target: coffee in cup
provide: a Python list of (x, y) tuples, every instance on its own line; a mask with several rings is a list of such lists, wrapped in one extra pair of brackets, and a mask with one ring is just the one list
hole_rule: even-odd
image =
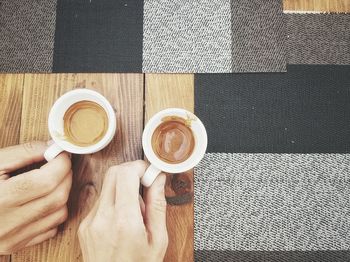
[(153, 150), (158, 157), (162, 160), (168, 163), (173, 164), (181, 163), (190, 157), (193, 152), (195, 144), (195, 140), (194, 135), (191, 129), (191, 122), (181, 117), (175, 116), (167, 116), (162, 119), (162, 123), (156, 128), (152, 136), (152, 146)]
[(184, 109), (178, 108), (168, 108), (157, 113), (148, 121), (143, 131), (142, 140), (143, 149), (146, 157), (151, 164), (147, 169), (145, 173), (141, 179), (141, 183), (146, 187), (150, 186), (161, 172), (172, 173), (181, 173), (189, 170), (199, 163), (205, 153), (207, 145), (207, 134), (204, 126), (200, 119), (190, 112)]
[(50, 135), (54, 142), (45, 152), (44, 156), (47, 161), (54, 159), (60, 152), (65, 151), (76, 154), (89, 154), (97, 152), (107, 146), (112, 140), (116, 131), (116, 118), (115, 111), (107, 99), (98, 92), (88, 89), (76, 89), (66, 93), (56, 100), (49, 113), (48, 124)]
[(107, 131), (108, 127), (108, 117), (106, 112), (103, 107), (96, 103), (91, 101), (80, 101), (70, 106), (65, 113), (63, 118), (64, 126), (64, 136), (66, 140), (75, 145), (80, 146), (89, 146), (95, 144), (102, 139), (105, 135)]

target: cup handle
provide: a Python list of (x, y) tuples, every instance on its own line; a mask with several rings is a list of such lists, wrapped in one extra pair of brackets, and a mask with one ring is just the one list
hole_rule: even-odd
[(64, 150), (55, 143), (53, 144), (46, 150), (44, 154), (44, 158), (48, 161), (52, 160), (59, 154), (64, 151)]
[(162, 171), (157, 168), (153, 165), (152, 164), (147, 168), (145, 173), (141, 179), (141, 184), (146, 187), (150, 187), (156, 178)]

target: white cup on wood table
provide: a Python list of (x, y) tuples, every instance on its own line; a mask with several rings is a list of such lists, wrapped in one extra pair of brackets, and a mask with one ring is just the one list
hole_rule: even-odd
[[(116, 116), (113, 108), (106, 98), (97, 92), (89, 89), (76, 89), (66, 93), (57, 99), (50, 111), (48, 119), (48, 127), (50, 135), (54, 142), (46, 151), (44, 154), (45, 160), (50, 161), (63, 151), (65, 151), (76, 154), (90, 154), (101, 150), (109, 144), (115, 135), (116, 129)], [(66, 112), (72, 105), (82, 101), (88, 101), (93, 102), (101, 106), (106, 113), (108, 118), (108, 127), (103, 137), (94, 144), (87, 146), (80, 146), (72, 143), (65, 138), (64, 129), (64, 116)]]
[[(204, 156), (207, 146), (207, 135), (205, 127), (198, 117), (197, 117), (192, 113), (184, 109), (178, 108), (168, 108), (157, 113), (148, 121), (144, 129), (142, 137), (142, 144), (145, 155), (150, 163), (151, 163), (141, 180), (142, 185), (149, 187), (161, 172), (172, 173), (181, 173), (190, 170), (199, 163)], [(194, 145), (193, 150), (189, 157), (182, 162), (178, 163), (169, 163), (160, 158), (156, 153), (152, 145), (152, 138), (154, 133), (159, 126), (164, 123), (164, 119), (169, 117), (178, 117), (189, 121), (189, 128), (191, 129), (194, 139)], [(171, 132), (168, 136), (172, 136)]]

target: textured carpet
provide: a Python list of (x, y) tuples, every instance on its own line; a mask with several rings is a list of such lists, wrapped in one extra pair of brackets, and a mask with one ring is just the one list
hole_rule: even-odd
[(282, 1), (270, 0), (264, 0), (263, 5), (261, 0), (232, 0), (232, 50), (233, 72), (281, 72), (286, 71), (285, 42), (285, 26), (283, 16), (283, 6)]
[(350, 249), (350, 154), (272, 154), (208, 153), (195, 170), (195, 249), (200, 250), (234, 250), (249, 251), (253, 250), (276, 251), (285, 251), (346, 250)]
[(143, 72), (150, 72), (228, 72), (232, 71), (231, 42), (231, 17), (230, 2), (226, 0), (197, 0), (193, 1), (181, 0), (170, 1), (166, 0), (145, 0), (144, 17), (143, 60)]
[(350, 15), (348, 14), (293, 14), (285, 14), (286, 19), (287, 37), (287, 59), (289, 64), (350, 64), (350, 36), (349, 32), (350, 26)]
[(196, 0), (192, 1), (178, 0), (171, 1), (161, 0), (74, 0), (49, 0), (44, 2), (19, 0), (1, 0), (0, 5), (0, 72), (166, 72), (181, 73), (286, 72), (286, 64), (349, 64), (350, 58), (349, 14), (282, 14), (282, 0), (265, 0), (263, 4), (257, 0)]
[(142, 61), (142, 33), (143, 1), (137, 0), (131, 0), (127, 1), (121, 0), (82, 0), (78, 1), (64, 0), (58, 0), (54, 56), (53, 63), (53, 72), (140, 72)]
[(195, 261), (287, 262), (292, 261), (309, 262), (350, 261), (350, 123), (350, 66), (312, 65), (289, 65), (286, 73), (212, 74), (195, 74), (195, 112), (204, 123), (208, 133), (208, 152), (195, 170), (194, 194), (195, 218)]
[(196, 250), (195, 253), (195, 261), (202, 262), (230, 262), (228, 261), (237, 262), (341, 262), (350, 261), (350, 252), (348, 251), (282, 251), (236, 251)]
[(7, 0), (0, 2), (0, 72), (51, 72), (53, 60), (54, 39), (56, 19), (56, 0), (44, 1), (31, 1)]
[(294, 153), (350, 153), (350, 128), (349, 124), (350, 114), (350, 66), (325, 66), (289, 65), (286, 73), (219, 74), (195, 74), (195, 107), (196, 113), (206, 126), (208, 134), (208, 152)]

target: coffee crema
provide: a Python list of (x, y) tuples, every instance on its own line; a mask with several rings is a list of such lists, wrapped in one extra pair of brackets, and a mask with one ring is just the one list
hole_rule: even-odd
[(181, 163), (189, 158), (193, 152), (195, 144), (195, 139), (192, 131), (190, 125), (190, 121), (180, 117), (174, 116), (169, 116), (163, 118), (161, 123), (155, 130), (152, 136), (152, 148), (156, 155), (162, 160), (168, 163), (173, 164)]
[(108, 127), (108, 117), (106, 112), (103, 107), (96, 103), (91, 101), (80, 101), (70, 106), (65, 113), (63, 118), (64, 124), (64, 136), (67, 141), (73, 144), (80, 146), (90, 146), (95, 144), (101, 140), (105, 135), (107, 131)]

